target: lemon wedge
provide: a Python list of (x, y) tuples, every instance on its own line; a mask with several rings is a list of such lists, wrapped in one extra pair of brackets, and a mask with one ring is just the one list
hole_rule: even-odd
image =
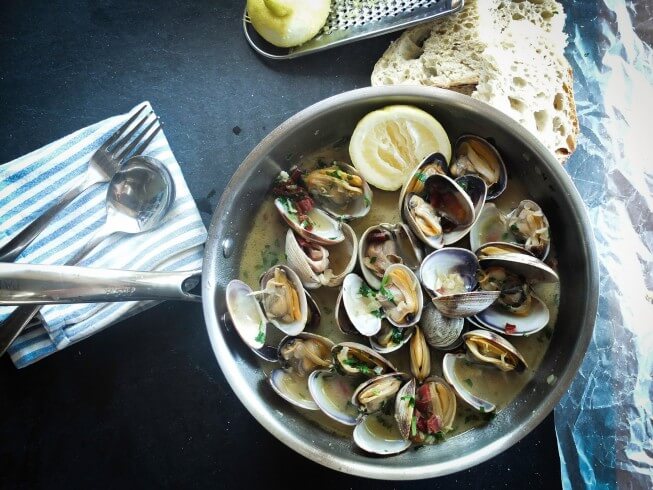
[(350, 141), (349, 152), (352, 163), (369, 184), (383, 190), (393, 191), (399, 189), (410, 176), (415, 167), (428, 155), (439, 151), (449, 162), (451, 155), (451, 144), (447, 135), (441, 124), (432, 116), (426, 112), (413, 106), (401, 105), (392, 105), (369, 113), (357, 124)]
[(247, 7), (248, 16), (254, 28), (265, 40), (278, 47), (291, 47), (300, 45), (314, 37), (324, 25), (330, 11), (331, 0), (247, 0)]

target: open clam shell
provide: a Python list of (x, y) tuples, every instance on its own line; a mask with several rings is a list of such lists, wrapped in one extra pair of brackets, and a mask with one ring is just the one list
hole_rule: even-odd
[(527, 253), (506, 252), (508, 253), (484, 256), (478, 260), (479, 264), (482, 269), (486, 269), (492, 267), (502, 267), (532, 282), (559, 282), (559, 276), (553, 269), (537, 258)]
[(528, 367), (526, 362), (522, 355), (512, 344), (502, 337), (486, 330), (473, 330), (463, 334), (463, 338), (467, 351), (467, 358), (471, 361), (495, 367), (503, 371), (513, 371), (520, 372)]
[(475, 250), (476, 256), (480, 259), (488, 258), (500, 255), (512, 253), (528, 255), (534, 257), (531, 253), (526, 250), (523, 246), (514, 243), (502, 242), (487, 242)]
[(403, 185), (400, 191), (399, 200), (399, 210), (400, 216), (403, 211), (403, 207), (405, 198), (409, 193), (422, 194), (424, 191), (424, 184), (429, 177), (436, 174), (443, 175), (449, 175), (447, 160), (443, 154), (439, 153), (434, 153), (424, 158), (420, 164), (416, 166), (411, 175)]
[(483, 413), (489, 413), (496, 411), (496, 405), (471, 393), (464, 383), (461, 382), (456, 375), (455, 366), (457, 362), (465, 362), (466, 358), (464, 354), (455, 354), (447, 353), (443, 358), (443, 366), (442, 364), (443, 373), (447, 381), (453, 388), (458, 396), (465, 402), (473, 408)]
[(398, 350), (410, 340), (415, 331), (415, 327), (401, 328), (395, 326), (386, 321), (382, 321), (381, 330), (376, 334), (369, 337), (370, 346), (377, 352), (381, 354), (387, 354)]
[(400, 433), (405, 440), (410, 440), (413, 417), (415, 410), (415, 399), (416, 383), (415, 379), (411, 379), (397, 392), (395, 400), (395, 417)]
[(382, 305), (385, 316), (390, 323), (398, 327), (408, 327), (417, 324), (420, 320), (424, 302), (422, 289), (419, 281), (416, 275), (406, 266), (402, 264), (393, 264), (387, 268), (381, 283), (381, 287), (376, 297)]
[[(341, 294), (341, 304), (351, 325), (361, 334), (367, 336), (372, 336), (379, 332), (381, 325), (381, 305), (374, 297), (374, 291), (370, 289), (360, 276), (352, 273), (347, 275), (343, 282)], [(345, 327), (350, 329), (343, 318), (340, 328), (343, 332)]]
[(474, 224), (481, 214), (486, 199), (487, 191), (487, 186), (482, 178), (472, 175), (464, 175), (454, 180), (469, 196), (474, 208), (474, 222), (468, 227), (463, 228), (456, 231), (451, 231), (446, 237), (447, 244), (452, 244), (457, 242), (469, 234)]
[(308, 306), (305, 292), (302, 284), (298, 276), (290, 267), (283, 265), (275, 265), (262, 275), (260, 284), (261, 291), (254, 294), (262, 295), (263, 310), (269, 322), (287, 335), (297, 335), (305, 328), (308, 318)]
[(395, 367), (386, 359), (378, 353), (366, 346), (358, 343), (350, 342), (343, 342), (334, 346), (331, 350), (334, 361), (334, 366), (337, 371), (343, 375), (354, 376), (362, 375), (371, 377), (397, 371)]
[(342, 230), (341, 223), (330, 216), (324, 211), (316, 207), (306, 213), (307, 219), (301, 221), (292, 201), (286, 198), (278, 197), (274, 202), (276, 208), (281, 216), (292, 229), (300, 236), (307, 240), (323, 245), (333, 245), (344, 240), (345, 236)]
[(404, 439), (398, 429), (396, 421), (391, 415), (377, 414), (363, 417), (357, 424), (353, 432), (353, 439), (356, 445), (363, 450), (369, 453), (383, 456), (397, 454), (403, 452), (411, 446), (411, 441)]
[(469, 237), (471, 250), (475, 252), (483, 245), (487, 243), (505, 242), (509, 242), (512, 237), (507, 224), (507, 217), (498, 209), (494, 203), (486, 202), (482, 208), (481, 212), (476, 218), (474, 223), (470, 230)]
[(311, 397), (322, 412), (332, 419), (344, 425), (351, 426), (357, 425), (360, 415), (357, 408), (351, 402), (351, 398), (355, 390), (361, 381), (359, 377), (348, 376), (339, 374), (330, 370), (316, 370), (311, 373), (308, 379), (308, 386)]
[(549, 222), (542, 209), (538, 204), (530, 200), (522, 200), (516, 209), (513, 210), (507, 217), (507, 223), (508, 227), (516, 241), (524, 246), (524, 248), (542, 260), (548, 255), (550, 248), (550, 229)]
[(462, 344), (462, 339), (461, 334), (463, 330), (465, 320), (463, 318), (449, 317), (445, 316), (436, 308), (434, 304), (426, 302), (420, 323), (421, 328), (427, 343), (431, 346), (439, 350), (451, 350), (456, 348)]
[(313, 170), (304, 177), (304, 182), (309, 192), (323, 210), (336, 219), (343, 221), (347, 221), (365, 216), (371, 208), (373, 193), (367, 182), (354, 167), (343, 162), (334, 161), (330, 166)]
[(226, 290), (226, 303), (231, 321), (236, 331), (245, 343), (247, 345), (254, 350), (259, 350), (265, 346), (267, 319), (251, 288), (245, 283), (239, 280), (234, 279), (228, 283)]
[(421, 246), (417, 239), (406, 225), (402, 223), (394, 224), (383, 223), (368, 228), (361, 237), (358, 251), (360, 267), (366, 282), (373, 288), (378, 290), (381, 284), (381, 280), (388, 266), (394, 263), (402, 263), (415, 271), (419, 268), (423, 255)]
[(531, 293), (531, 300), (530, 309), (527, 315), (521, 315), (509, 311), (500, 305), (496, 303), (472, 317), (473, 323), (482, 327), (505, 335), (518, 336), (527, 336), (535, 333), (541, 330), (548, 325), (550, 316), (548, 308), (544, 302), (535, 295)]
[(359, 412), (363, 414), (370, 414), (375, 413), (383, 409), (387, 404), (394, 403), (395, 396), (404, 382), (408, 380), (409, 376), (404, 373), (399, 373), (395, 372), (375, 377), (360, 384), (354, 392), (351, 399), (352, 404), (356, 406)]
[(434, 251), (424, 259), (420, 268), (420, 274), (421, 282), (432, 297), (432, 302), (440, 312), (446, 316), (460, 318), (474, 315), (489, 307), (499, 296), (499, 291), (475, 291), (477, 284), (476, 274), (479, 266), (478, 260), (474, 254), (468, 250), (460, 248), (451, 247)]
[(406, 194), (402, 203), (402, 217), (419, 239), (432, 248), (438, 249), (457, 241), (469, 231), (475, 219), (474, 206), (468, 194), (453, 180), (445, 175), (433, 174), (425, 180), (423, 193), (419, 194), (411, 192)]
[(313, 399), (308, 388), (307, 378), (293, 373), (290, 373), (282, 369), (275, 369), (270, 374), (268, 381), (273, 390), (281, 397), (293, 405), (308, 410), (319, 410), (318, 406)]
[(487, 199), (493, 199), (499, 196), (505, 189), (507, 185), (507, 170), (504, 162), (496, 148), (485, 139), (474, 135), (467, 134), (459, 137), (454, 146), (453, 156), (448, 169), (452, 176), (457, 177), (464, 175), (475, 175), (481, 177), (488, 187)]
[(298, 240), (291, 228), (286, 232), (285, 251), (288, 265), (296, 272), (304, 286), (308, 289), (314, 289), (322, 286), (333, 287), (339, 286), (343, 281), (346, 275), (354, 269), (358, 255), (358, 241), (354, 231), (349, 225), (342, 223), (342, 229), (345, 239), (337, 244), (325, 246), (305, 241), (302, 237)]

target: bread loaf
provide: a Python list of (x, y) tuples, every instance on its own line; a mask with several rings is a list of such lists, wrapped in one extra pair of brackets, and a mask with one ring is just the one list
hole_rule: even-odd
[(372, 85), (413, 84), (433, 86), (455, 90), (488, 103), (508, 114), (531, 131), (563, 162), (574, 150), (576, 137), (579, 130), (573, 95), (573, 75), (563, 53), (567, 40), (563, 30), (565, 18), (561, 5), (552, 0), (467, 0), (461, 12), (409, 30), (390, 46), (375, 66), (372, 76)]

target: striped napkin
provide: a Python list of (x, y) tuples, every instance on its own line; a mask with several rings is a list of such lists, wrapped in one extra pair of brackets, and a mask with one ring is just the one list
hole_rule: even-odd
[[(113, 117), (78, 131), (29, 154), (0, 166), (0, 245), (6, 243), (9, 239), (46, 210), (50, 204), (69, 189), (75, 178), (85, 173), (90, 156), (134, 111), (128, 114)], [(151, 271), (191, 270), (201, 268), (203, 248), (207, 233), (178, 164), (163, 133), (159, 132), (143, 154), (158, 158), (170, 170), (176, 186), (176, 199), (172, 208), (159, 227), (149, 232), (136, 235), (114, 235), (103, 242), (79, 264), (90, 267)], [(8, 350), (16, 367), (22, 368), (95, 333), (119, 321), (155, 305), (154, 301), (101, 304), (56, 305), (44, 307), (41, 311), (42, 322), (27, 328)], [(106, 220), (105, 201), (107, 184), (102, 184), (86, 192), (67, 207), (29, 247), (17, 258), (16, 263), (63, 264), (79, 250), (85, 242)], [(2, 307), (0, 311), (0, 323), (6, 318), (14, 308)]]

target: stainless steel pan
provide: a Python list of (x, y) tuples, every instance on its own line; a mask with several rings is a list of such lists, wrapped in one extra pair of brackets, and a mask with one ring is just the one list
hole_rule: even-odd
[[(520, 440), (546, 417), (567, 389), (579, 368), (592, 334), (598, 299), (598, 267), (592, 232), (583, 203), (570, 179), (558, 162), (530, 133), (503, 114), (476, 100), (449, 91), (420, 87), (377, 87), (347, 92), (318, 103), (297, 114), (278, 127), (253, 150), (236, 172), (223, 194), (210, 227), (202, 273), (202, 298), (206, 324), (215, 355), (225, 376), (242, 403), (262, 425), (281, 441), (301, 454), (325, 466), (351, 474), (380, 479), (414, 479), (432, 477), (460, 471), (489, 459)], [(503, 154), (512, 177), (526, 183), (531, 196), (542, 206), (551, 224), (553, 242), (558, 255), (561, 286), (559, 316), (549, 349), (534, 377), (515, 401), (497, 415), (492, 423), (448, 440), (443, 444), (387, 458), (372, 457), (354, 449), (352, 441), (329, 433), (311, 423), (274, 393), (266, 382), (255, 356), (223, 320), (225, 316), (224, 288), (230, 279), (237, 277), (241, 252), (254, 216), (267, 194), (273, 180), (281, 169), (287, 169), (304, 154), (349, 136), (356, 124), (367, 112), (390, 104), (412, 104), (431, 112), (443, 125), (452, 140), (464, 132), (492, 138)], [(187, 299), (186, 275), (174, 276), (170, 295), (176, 299)], [(141, 276), (138, 280), (115, 273), (116, 277), (106, 277), (104, 282), (118, 279), (134, 287), (157, 283), (156, 277)], [(137, 289), (143, 294), (156, 294), (151, 290)]]
[[(204, 314), (213, 350), (225, 376), (243, 404), (261, 424), (283, 443), (312, 460), (339, 471), (379, 479), (419, 479), (457, 472), (485, 461), (519, 441), (548, 415), (569, 386), (580, 365), (592, 334), (598, 300), (598, 267), (592, 232), (583, 203), (570, 178), (552, 155), (530, 133), (508, 117), (481, 102), (449, 91), (423, 87), (374, 87), (347, 92), (317, 103), (292, 117), (269, 134), (248, 156), (231, 179), (213, 216), (203, 266), (202, 291)], [(443, 125), (452, 140), (464, 132), (492, 138), (503, 153), (513, 177), (526, 183), (532, 198), (541, 204), (552, 226), (553, 242), (558, 254), (561, 288), (559, 317), (549, 349), (537, 373), (518, 398), (488, 425), (448, 440), (444, 444), (387, 458), (371, 457), (354, 449), (352, 441), (331, 434), (314, 425), (272, 392), (265, 380), (256, 358), (223, 321), (225, 312), (224, 289), (230, 279), (237, 277), (240, 257), (250, 224), (278, 172), (297, 162), (300, 156), (350, 135), (356, 124), (367, 112), (391, 104), (412, 104), (431, 112)]]

